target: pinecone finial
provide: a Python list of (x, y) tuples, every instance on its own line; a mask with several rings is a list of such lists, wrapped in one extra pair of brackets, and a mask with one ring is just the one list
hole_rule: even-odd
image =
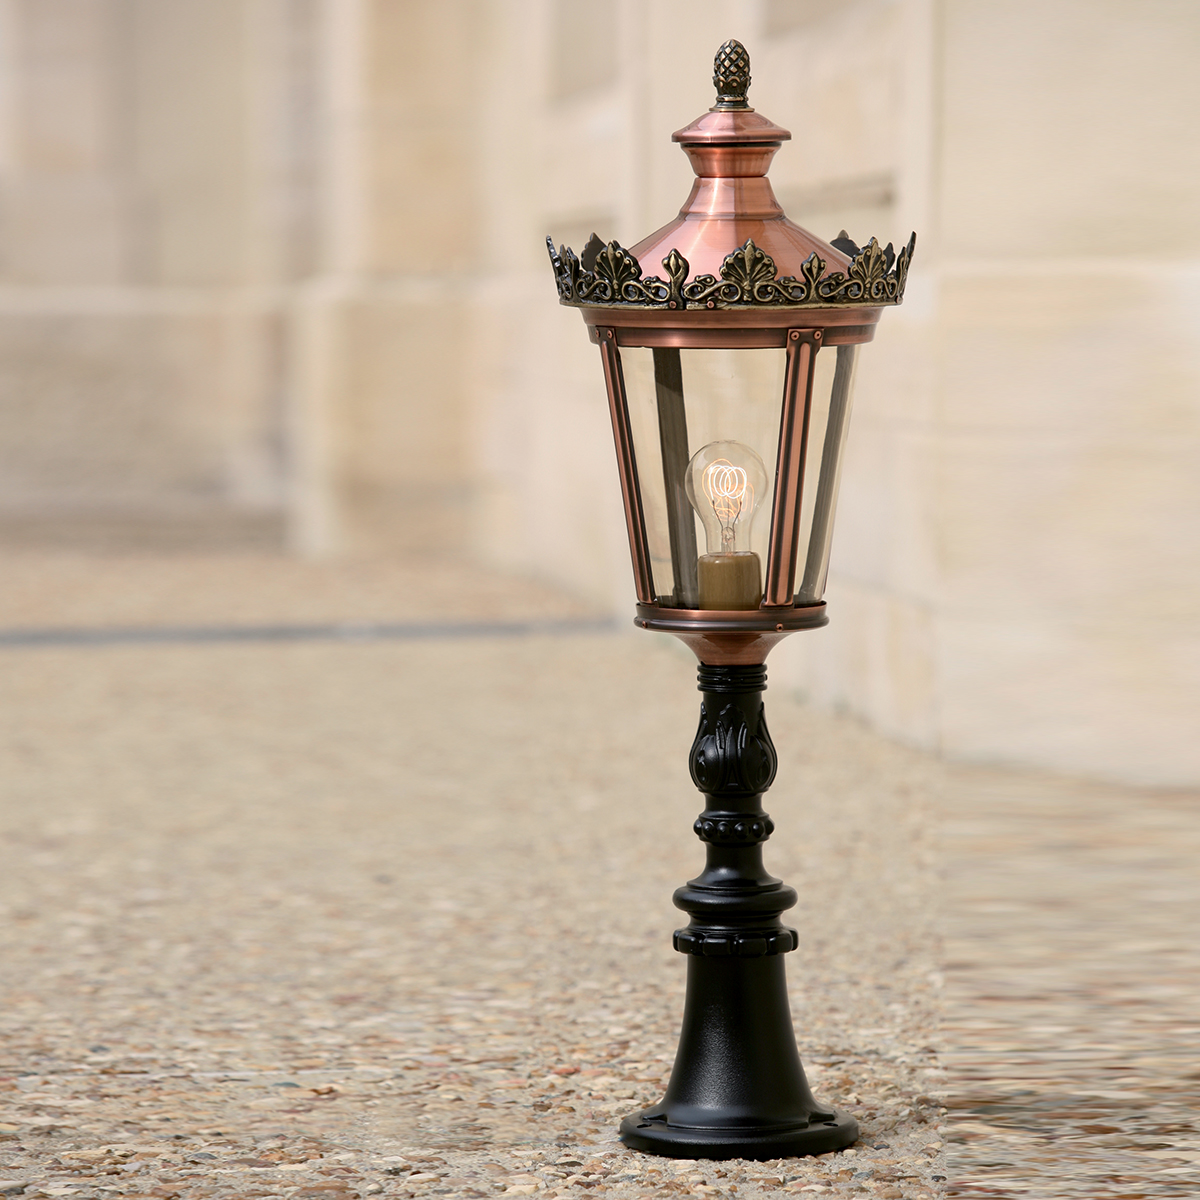
[(715, 57), (713, 82), (717, 92), (717, 109), (748, 108), (747, 93), (751, 80), (749, 55), (742, 43), (736, 40), (729, 40), (721, 46)]

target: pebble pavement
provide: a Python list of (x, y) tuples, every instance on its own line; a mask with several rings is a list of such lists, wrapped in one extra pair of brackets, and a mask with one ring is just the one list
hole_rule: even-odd
[[(677, 1034), (685, 962), (670, 949), (671, 893), (702, 861), (690, 824), (701, 804), (685, 773), (698, 707), (691, 656), (666, 638), (582, 628), (556, 636), (86, 646), (10, 645), (0, 650), (0, 902), (4, 943), (0, 972), (0, 1195), (146, 1198), (564, 1195), (842, 1195), (884, 1198), (1196, 1195), (1196, 1141), (1183, 1042), (1197, 975), (1185, 927), (1159, 928), (1195, 900), (1193, 804), (1026, 776), (954, 769), (772, 689), (765, 698), (781, 769), (767, 802), (776, 822), (767, 865), (801, 891), (802, 947), (787, 959), (798, 1041), (817, 1095), (858, 1115), (864, 1137), (846, 1153), (770, 1162), (691, 1162), (630, 1153), (615, 1138), (620, 1116), (660, 1097)], [(448, 566), (308, 565), (251, 556), (101, 559), (23, 555), (6, 561), (0, 629), (588, 616), (549, 591)], [(1114, 930), (1123, 968), (1147, 974), (1112, 980)], [(1069, 825), (1073, 870), (1056, 870)]]
[(971, 1197), (1029, 1197), (1038, 1200), (1141, 1199), (1200, 1196), (1200, 946), (1196, 937), (1200, 901), (1200, 796), (1181, 792), (1125, 789), (1020, 773), (963, 771), (945, 793), (972, 797), (969, 810), (944, 803), (939, 832), (947, 879), (944, 925), (947, 982), (941, 1043), (950, 1085), (952, 1171), (956, 1194)]

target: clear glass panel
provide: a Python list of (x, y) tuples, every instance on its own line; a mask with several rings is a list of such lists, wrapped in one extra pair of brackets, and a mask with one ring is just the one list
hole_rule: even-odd
[(821, 600), (825, 591), (842, 459), (848, 429), (858, 346), (847, 345), (821, 349), (816, 358), (802, 497), (795, 597), (796, 604), (814, 604)]
[(770, 515), (786, 354), (782, 349), (728, 350), (622, 348), (621, 353), (656, 593), (660, 604), (671, 607), (754, 608), (760, 603), (770, 530)]

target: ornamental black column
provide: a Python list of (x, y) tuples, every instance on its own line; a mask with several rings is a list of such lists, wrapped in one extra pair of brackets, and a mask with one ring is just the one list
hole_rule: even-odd
[(699, 666), (698, 676), (703, 698), (698, 731), (690, 753), (691, 776), (708, 801), (693, 828), (707, 848), (704, 872), (674, 893), (674, 903), (691, 917), (688, 925), (674, 934), (674, 948), (688, 956), (687, 991), (676, 1063), (663, 1101), (622, 1121), (621, 1138), (632, 1148), (680, 1157), (759, 1158), (821, 1153), (848, 1145), (859, 1136), (856, 1120), (817, 1102), (809, 1088), (797, 1050), (787, 992), (783, 955), (798, 946), (798, 934), (782, 923), (781, 915), (797, 903), (797, 892), (765, 872), (761, 847), (775, 828), (760, 800), (775, 777), (777, 759), (764, 716), (765, 665)]

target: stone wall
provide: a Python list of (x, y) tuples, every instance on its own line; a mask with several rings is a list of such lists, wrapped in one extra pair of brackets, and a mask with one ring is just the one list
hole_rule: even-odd
[(1186, 65), (1200, 44), (1200, 11), (1176, 3), (956, 3), (909, 10), (932, 61), (930, 98), (922, 102), (918, 79), (904, 105), (907, 120), (928, 123), (922, 183), (897, 195), (921, 233), (921, 255), (908, 300), (864, 360), (835, 553), (835, 622), (826, 636), (790, 650), (799, 676), (818, 697), (859, 711), (880, 728), (960, 757), (1024, 762), (1107, 777), (1180, 785), (1200, 780), (1200, 746), (1188, 730), (1200, 693), (1197, 451), (1200, 447), (1200, 146), (1187, 130), (1200, 104), (1200, 82)]
[(246, 4), (239, 0), (2, 0), (0, 14), (4, 83), (0, 101), (0, 532), (5, 541), (91, 544), (117, 539), (163, 544), (279, 539), (284, 488), (280, 364), (284, 349), (281, 288), (301, 273), (311, 238), (304, 219), (311, 204), (312, 149), (289, 130), (306, 48), (295, 27), (301, 4)]

